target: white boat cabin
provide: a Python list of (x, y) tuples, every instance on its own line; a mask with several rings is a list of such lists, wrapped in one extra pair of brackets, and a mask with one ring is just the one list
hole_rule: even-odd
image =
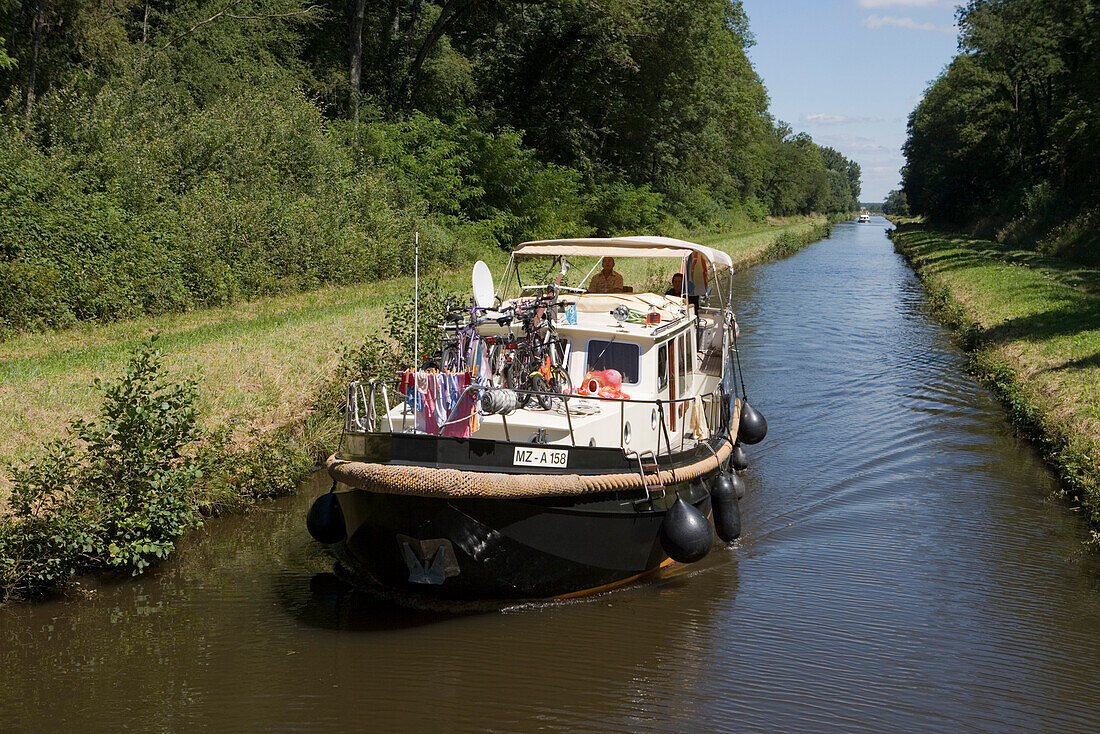
[[(482, 415), (472, 437), (563, 445), (619, 447), (632, 452), (680, 450), (710, 437), (722, 421), (719, 386), (726, 378), (725, 394), (733, 393), (732, 374), (726, 369), (735, 327), (731, 303), (732, 263), (727, 253), (681, 240), (657, 237), (629, 237), (526, 242), (513, 252), (493, 309), (485, 314), (475, 329), (480, 337), (500, 338), (522, 330), (518, 323), (503, 326), (496, 318), (521, 301), (539, 296), (558, 275), (559, 304), (551, 310), (554, 336), (565, 344), (563, 364), (574, 390), (564, 399), (555, 399), (547, 410), (532, 402), (510, 413)], [(587, 374), (613, 369), (622, 374), (621, 388), (610, 397), (585, 394)], [(400, 403), (376, 421), (378, 430), (410, 431), (414, 423), (407, 407)], [(602, 258), (614, 258), (626, 275), (618, 278), (594, 271), (606, 268)], [(541, 273), (531, 283), (522, 283), (523, 273)], [(596, 261), (582, 279), (579, 264)], [(596, 283), (599, 291), (609, 287), (616, 292), (591, 292)], [(667, 290), (653, 293), (659, 280)]]

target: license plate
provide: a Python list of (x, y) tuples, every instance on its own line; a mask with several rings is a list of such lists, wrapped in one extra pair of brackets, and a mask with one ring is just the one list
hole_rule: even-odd
[(515, 447), (513, 466), (555, 467), (564, 469), (567, 465), (569, 450), (543, 449), (538, 449)]

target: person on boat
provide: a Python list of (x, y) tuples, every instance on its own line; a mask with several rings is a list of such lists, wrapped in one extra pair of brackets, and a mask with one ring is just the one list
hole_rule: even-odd
[(675, 297), (683, 297), (683, 273), (676, 273), (672, 276), (670, 288), (667, 290), (665, 295)]
[(602, 263), (602, 270), (591, 279), (588, 289), (588, 293), (618, 293), (623, 291), (623, 279), (621, 275), (614, 270), (615, 263), (614, 258), (608, 256), (603, 258)]

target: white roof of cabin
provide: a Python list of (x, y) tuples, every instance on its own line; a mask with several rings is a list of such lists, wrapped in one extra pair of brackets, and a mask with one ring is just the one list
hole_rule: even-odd
[(612, 238), (585, 238), (533, 241), (521, 244), (513, 253), (516, 258), (545, 255), (635, 257), (655, 257), (682, 258), (689, 254), (699, 254), (716, 266), (732, 267), (732, 260), (728, 254), (720, 250), (674, 238), (651, 236), (631, 236)]

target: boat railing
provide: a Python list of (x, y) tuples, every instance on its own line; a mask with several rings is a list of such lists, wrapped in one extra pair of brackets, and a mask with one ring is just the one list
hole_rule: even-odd
[[(722, 413), (713, 408), (723, 397), (720, 386), (708, 393), (668, 399), (649, 399), (614, 397), (533, 391), (481, 385), (470, 385), (465, 388), (435, 435), (441, 435), (447, 426), (468, 419), (468, 415), (458, 416), (461, 403), (472, 393), (480, 393), (481, 397), (490, 392), (505, 393), (504, 405), (512, 405), (511, 396), (527, 395), (530, 401), (560, 401), (567, 423), (571, 445), (577, 446), (574, 428), (574, 410), (570, 404), (575, 400), (613, 405), (617, 404), (620, 421), (620, 448), (625, 449), (629, 440), (627, 435), (626, 405), (631, 404), (652, 405), (658, 414), (658, 454), (663, 437), (666, 451), (672, 451), (673, 442), (669, 429), (670, 421), (666, 411), (673, 412), (678, 419), (687, 421), (687, 414), (697, 397), (701, 399), (709, 433), (707, 439), (715, 434)], [(381, 420), (385, 420), (388, 433), (401, 432), (394, 426), (393, 411), (397, 404), (391, 405), (390, 387), (409, 411), (404, 396), (397, 391), (398, 380), (372, 379), (366, 382), (354, 381), (348, 385), (344, 432), (352, 434), (380, 433)], [(506, 417), (515, 409), (489, 413), (480, 413), (481, 416), (500, 415), (506, 440), (512, 441)], [(680, 450), (684, 449), (689, 431), (681, 429), (678, 433)], [(378, 402), (380, 398), (384, 407), (380, 418)], [(701, 437), (691, 436), (697, 441)]]

